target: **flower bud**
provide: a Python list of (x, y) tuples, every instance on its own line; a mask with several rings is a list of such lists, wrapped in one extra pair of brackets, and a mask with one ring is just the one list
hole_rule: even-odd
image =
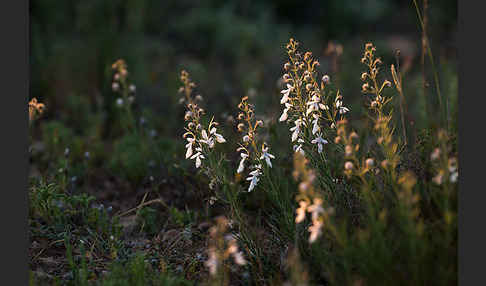
[(352, 153), (352, 149), (351, 145), (346, 145), (345, 148), (345, 152), (346, 156), (350, 156)]
[(244, 129), (244, 124), (243, 123), (239, 123), (237, 126), (238, 131), (242, 132)]
[(369, 159), (366, 159), (365, 163), (367, 168), (370, 168), (374, 166), (374, 160), (371, 158), (367, 158)]
[(354, 166), (352, 162), (348, 161), (345, 163), (345, 170), (350, 170), (354, 168)]

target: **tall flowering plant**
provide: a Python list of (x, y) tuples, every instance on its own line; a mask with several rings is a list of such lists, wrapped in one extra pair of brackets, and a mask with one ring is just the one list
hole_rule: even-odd
[(183, 84), (178, 91), (184, 94), (184, 97), (180, 101), (185, 103), (186, 109), (184, 119), (187, 123), (183, 137), (187, 141), (185, 158), (195, 160), (195, 167), (200, 168), (204, 159), (206, 159), (208, 155), (215, 146), (216, 143), (225, 143), (226, 141), (222, 135), (218, 133), (217, 128), (219, 124), (212, 117), (207, 126), (205, 126), (202, 118), (205, 113), (204, 109), (199, 106), (196, 101), (201, 101), (202, 97), (199, 95), (193, 98), (193, 90), (196, 85), (191, 80), (188, 73), (183, 70), (180, 75), (180, 79)]
[(263, 126), (263, 121), (255, 119), (253, 106), (248, 103), (248, 97), (244, 96), (238, 106), (240, 112), (238, 115), (238, 120), (240, 121), (237, 126), (238, 131), (243, 134), (241, 141), (237, 150), (240, 154), (241, 158), (238, 165), (237, 172), (238, 174), (243, 173), (247, 165), (252, 170), (246, 180), (250, 182), (248, 189), (248, 193), (252, 191), (258, 183), (263, 172), (262, 164), (266, 164), (268, 168), (272, 168), (272, 164), (271, 160), (276, 158), (275, 156), (269, 153), (269, 146), (266, 142), (261, 143), (261, 148), (259, 148), (260, 144), (257, 138), (257, 130)]
[(283, 79), (286, 84), (286, 88), (281, 91), (282, 96), (280, 102), (285, 107), (278, 121), (294, 124), (290, 129), (291, 133), (291, 140), (293, 144), (293, 150), (305, 155), (307, 150), (316, 150), (320, 155), (324, 149), (324, 145), (329, 143), (327, 139), (332, 134), (331, 130), (335, 129), (336, 121), (344, 116), (350, 109), (343, 105), (342, 96), (338, 90), (333, 98), (327, 87), (330, 83), (330, 76), (324, 75), (319, 82), (317, 69), (319, 62), (314, 59), (311, 52), (306, 52), (303, 56), (298, 50), (299, 43), (291, 38), (286, 47), (289, 60), (284, 66), (285, 74), (284, 72)]

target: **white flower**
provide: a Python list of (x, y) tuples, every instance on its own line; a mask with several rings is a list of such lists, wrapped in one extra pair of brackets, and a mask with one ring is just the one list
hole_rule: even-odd
[(321, 134), (318, 134), (318, 137), (317, 137), (310, 142), (313, 144), (317, 144), (318, 146), (318, 153), (321, 153), (323, 148), (323, 144), (327, 144), (328, 142), (327, 140), (323, 139)]
[(311, 112), (319, 110), (319, 105), (320, 99), (317, 95), (313, 95), (311, 99), (305, 104), (308, 105), (307, 112), (306, 110), (306, 115), (309, 115)]
[(313, 122), (312, 120), (313, 126), (312, 133), (313, 135), (318, 132), (320, 131), (320, 127), (318, 123), (319, 117), (316, 115), (314, 118)]
[(241, 265), (245, 265), (246, 263), (246, 261), (243, 256), (241, 251), (233, 253), (233, 256), (236, 264)]
[(270, 159), (274, 159), (276, 157), (268, 152), (268, 147), (264, 146), (262, 146), (262, 154), (260, 158), (262, 160), (264, 158), (267, 164), (270, 168), (272, 167), (272, 163), (271, 163)]
[(286, 108), (284, 109), (282, 114), (279, 119), (280, 122), (285, 121), (286, 121), (288, 117), (288, 113), (289, 109), (293, 106), (289, 103), (285, 103)]
[(308, 207), (307, 206), (307, 211), (311, 213), (312, 219), (313, 221), (318, 219), (320, 214), (324, 212), (324, 210), (322, 206), (322, 199), (318, 198), (314, 198), (313, 203), (313, 204)]
[(312, 243), (322, 234), (321, 229), (323, 225), (323, 222), (316, 220), (317, 221), (313, 221), (313, 225), (310, 226), (308, 230), (311, 233), (309, 237), (309, 242)]
[(199, 168), (201, 165), (201, 159), (203, 159), (205, 158), (203, 154), (201, 153), (202, 149), (198, 147), (199, 148), (196, 148), (197, 153), (193, 155), (192, 155), (191, 159), (196, 159), (196, 163), (195, 164), (196, 168)]
[(305, 201), (300, 201), (299, 203), (300, 207), (296, 210), (297, 215), (295, 221), (297, 223), (298, 223), (302, 222), (305, 218), (306, 209), (308, 205), (309, 204)]
[(214, 248), (210, 248), (209, 251), (209, 259), (205, 262), (205, 266), (209, 268), (209, 271), (211, 275), (215, 275), (217, 270), (218, 262), (216, 252)]
[(206, 144), (210, 147), (208, 148), (213, 148), (214, 146), (214, 141), (212, 137), (209, 137), (206, 131), (206, 130), (203, 129), (201, 133), (203, 139), (199, 141)]
[(286, 103), (289, 99), (289, 96), (290, 92), (295, 88), (292, 85), (288, 84), (287, 85), (287, 89), (282, 90), (281, 93), (283, 94), (283, 98), (282, 96), (280, 103), (282, 104)]
[(246, 180), (250, 181), (250, 185), (248, 191), (249, 192), (251, 192), (257, 184), (259, 180), (258, 176), (261, 175), (261, 165), (257, 165), (253, 167), (255, 167), (255, 170), (249, 173), (250, 175)]
[(335, 105), (339, 112), (339, 114), (344, 114), (350, 110), (346, 107), (342, 106), (342, 101), (340, 100), (336, 100)]
[[(302, 144), (298, 144), (300, 145), (294, 145), (293, 148), (294, 152), (299, 152), (303, 155), (305, 155), (305, 153), (303, 149), (302, 148)], [(303, 143), (305, 141), (301, 139), (298, 140), (299, 143)]]
[(300, 118), (294, 121), (295, 125), (295, 126), (289, 129), (293, 132), (292, 135), (291, 141), (294, 142), (298, 138), (300, 131), (300, 129), (303, 123), (303, 122)]
[(118, 98), (116, 101), (117, 106), (122, 106), (123, 104), (123, 99), (122, 98)]
[(213, 127), (210, 131), (210, 135), (212, 135), (217, 139), (215, 140), (219, 143), (225, 143), (226, 141), (222, 135), (217, 133), (217, 131), (215, 127)]
[(192, 156), (193, 152), (193, 151), (192, 147), (195, 141), (195, 139), (193, 138), (189, 138), (189, 137), (185, 139), (190, 143), (188, 143), (184, 146), (187, 148), (186, 155), (186, 159)]
[(240, 154), (242, 158), (239, 164), (239, 166), (237, 170), (237, 173), (240, 173), (244, 171), (244, 162), (249, 155), (245, 153), (242, 153)]
[(458, 172), (456, 171), (457, 172), (453, 172), (450, 176), (450, 181), (453, 183), (457, 182), (458, 176)]

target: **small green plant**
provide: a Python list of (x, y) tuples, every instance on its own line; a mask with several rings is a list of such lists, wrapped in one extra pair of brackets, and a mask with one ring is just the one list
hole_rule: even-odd
[(126, 286), (165, 285), (175, 285), (179, 286), (186, 285), (194, 285), (194, 283), (183, 278), (166, 271), (158, 271), (149, 264), (143, 254), (138, 253), (124, 263), (116, 262), (110, 265), (108, 274), (100, 279), (95, 285), (106, 286)]

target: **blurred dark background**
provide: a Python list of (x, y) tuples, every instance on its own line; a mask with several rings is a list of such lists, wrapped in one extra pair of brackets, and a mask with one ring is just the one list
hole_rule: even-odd
[[(182, 124), (180, 114), (172, 112), (178, 100), (179, 73), (182, 68), (188, 70), (199, 86), (208, 110), (215, 114), (234, 111), (240, 96), (253, 93), (258, 108), (275, 115), (279, 112), (278, 95), (278, 82), (286, 56), (284, 47), (290, 37), (300, 41), (304, 50), (311, 50), (321, 63), (321, 72), (329, 73), (344, 95), (348, 105), (359, 107), (361, 97), (359, 76), (363, 69), (359, 61), (365, 41), (373, 41), (387, 64), (394, 63), (394, 50), (401, 49), (402, 65), (405, 70), (407, 103), (412, 106), (410, 114), (418, 122), (423, 111), (420, 93), (421, 88), (420, 43), (421, 31), (413, 1), (400, 0), (278, 1), (229, 1), (217, 0), (199, 1), (177, 0), (89, 0), (77, 1), (38, 0), (30, 2), (30, 96), (47, 103), (48, 109), (45, 119), (70, 120), (75, 112), (101, 112), (104, 121), (109, 120), (116, 96), (111, 90), (111, 64), (119, 58), (126, 59), (131, 78), (137, 87), (137, 107), (140, 113), (150, 113), (162, 131), (179, 136)], [(429, 0), (429, 35), (442, 81), (442, 92), (452, 96), (457, 93), (456, 56), (457, 0)], [(342, 53), (334, 66), (332, 57), (325, 53), (330, 43), (343, 46)]]

